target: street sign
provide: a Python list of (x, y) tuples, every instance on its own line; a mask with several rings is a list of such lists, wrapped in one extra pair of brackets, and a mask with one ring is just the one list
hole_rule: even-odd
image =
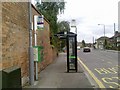
[(42, 14), (41, 16), (35, 15), (34, 18), (34, 30), (43, 30), (44, 28), (44, 18)]
[(41, 46), (33, 46), (34, 54), (34, 61), (39, 62), (41, 62), (43, 59), (43, 47)]

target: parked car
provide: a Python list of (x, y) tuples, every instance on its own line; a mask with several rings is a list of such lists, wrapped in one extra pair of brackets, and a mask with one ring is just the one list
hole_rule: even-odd
[(84, 47), (83, 50), (83, 52), (91, 52), (91, 49), (88, 47)]

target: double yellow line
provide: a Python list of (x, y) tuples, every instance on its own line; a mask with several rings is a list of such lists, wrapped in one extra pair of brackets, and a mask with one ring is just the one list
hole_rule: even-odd
[(78, 59), (79, 61), (87, 71), (90, 75), (95, 81), (98, 85), (100, 89), (101, 88), (105, 88), (105, 87), (99, 79), (97, 79), (97, 78), (92, 72), (80, 59), (79, 57)]

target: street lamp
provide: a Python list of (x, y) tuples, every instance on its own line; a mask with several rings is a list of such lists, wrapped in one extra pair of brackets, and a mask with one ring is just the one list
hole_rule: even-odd
[(103, 24), (97, 24), (99, 25), (103, 25), (104, 27), (104, 38), (105, 36), (105, 25)]
[[(105, 44), (105, 24), (97, 24), (99, 25), (103, 25), (104, 29), (104, 42)], [(105, 49), (105, 45), (104, 44), (104, 49)]]

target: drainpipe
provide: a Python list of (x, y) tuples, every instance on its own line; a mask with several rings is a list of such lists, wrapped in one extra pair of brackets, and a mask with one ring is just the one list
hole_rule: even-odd
[(29, 17), (29, 83), (30, 85), (34, 85), (34, 57), (33, 53), (32, 40), (32, 13), (31, 4), (31, 0), (29, 0), (29, 4), (28, 7), (29, 5), (28, 11), (29, 9), (28, 13)]

